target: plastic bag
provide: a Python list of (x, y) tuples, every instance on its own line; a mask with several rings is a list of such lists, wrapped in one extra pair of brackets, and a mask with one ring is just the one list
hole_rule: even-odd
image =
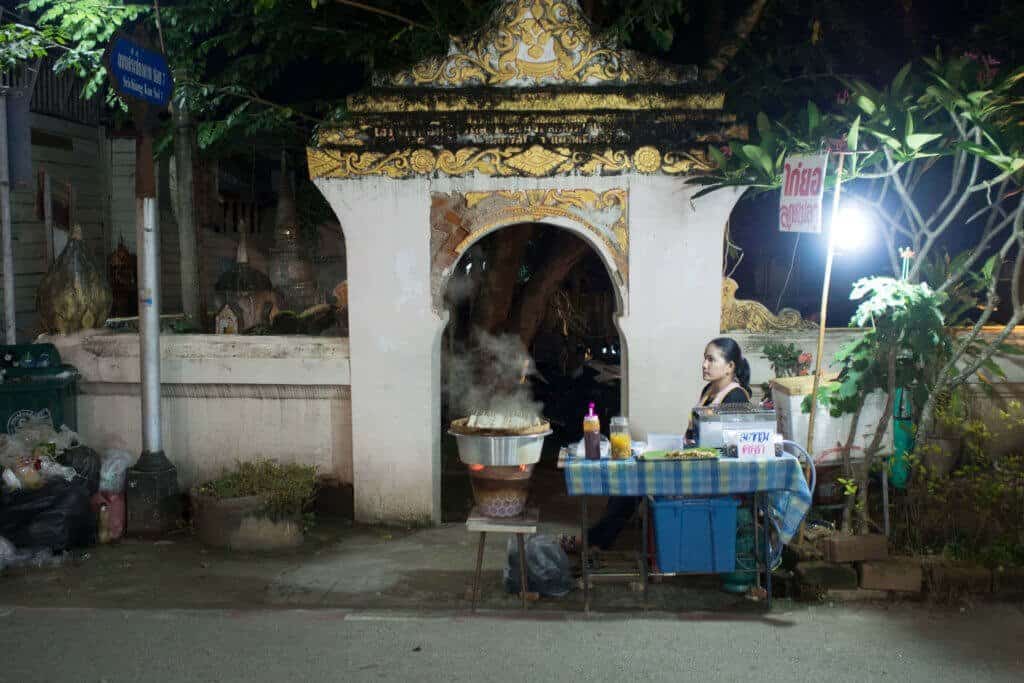
[[(528, 538), (525, 543), (528, 591), (551, 597), (562, 597), (570, 592), (572, 584), (568, 557), (555, 539), (545, 535), (535, 535)], [(508, 563), (503, 574), (505, 588), (508, 593), (520, 593), (520, 570), (518, 544), (514, 536), (509, 539), (507, 550)]]
[(16, 468), (20, 462), (27, 460), (31, 455), (31, 449), (20, 440), (6, 434), (0, 434), (0, 464), (12, 470)]
[(102, 490), (91, 498), (92, 508), (99, 518), (98, 531), (99, 542), (104, 543), (120, 539), (123, 535), (125, 526), (126, 516), (125, 498), (122, 492), (107, 492)]
[(16, 559), (18, 555), (18, 551), (14, 545), (4, 537), (0, 536), (0, 570), (12, 564)]
[(89, 496), (84, 487), (55, 478), (36, 491), (16, 491), (0, 495), (0, 535), (14, 543), (16, 547), (47, 548), (54, 551), (60, 551), (73, 547), (93, 544), (96, 537), (96, 517), (90, 506)]
[(45, 456), (38, 459), (39, 465), (39, 470), (43, 478), (47, 480), (57, 478), (61, 478), (69, 482), (73, 481), (77, 474), (76, 470), (72, 467), (64, 466), (59, 464), (51, 458)]
[(54, 428), (51, 416), (48, 410), (42, 410), (28, 417), (14, 427), (13, 436), (31, 449), (40, 444), (53, 444), (55, 452), (58, 456), (79, 442), (78, 435), (66, 426), (61, 426), (59, 431)]
[(99, 491), (102, 466), (100, 457), (97, 452), (86, 446), (79, 445), (65, 451), (58, 459), (61, 464), (72, 467), (78, 476), (77, 483), (83, 484), (90, 496)]
[(103, 453), (100, 474), (99, 490), (102, 492), (123, 493), (125, 489), (126, 477), (126, 471), (135, 462), (135, 458), (130, 452), (114, 449), (109, 449)]

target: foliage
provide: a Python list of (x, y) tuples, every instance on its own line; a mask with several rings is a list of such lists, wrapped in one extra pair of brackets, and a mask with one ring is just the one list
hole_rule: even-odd
[[(476, 3), (459, 0), (426, 0), (416, 3), (387, 0), (359, 3), (318, 0), (223, 0), (212, 3), (201, 0), (182, 0), (157, 6), (114, 0), (29, 0), (19, 6), (17, 20), (0, 28), (0, 65), (11, 68), (24, 60), (59, 52), (56, 70), (72, 69), (86, 81), (83, 97), (106, 93), (110, 102), (118, 100), (106, 87), (106, 73), (102, 63), (103, 50), (115, 31), (137, 20), (164, 44), (175, 81), (175, 105), (187, 108), (198, 122), (199, 147), (228, 152), (241, 141), (269, 139), (303, 146), (318, 125), (345, 117), (344, 96), (364, 83), (369, 72), (393, 70), (432, 54), (444, 54), (451, 35), (463, 35), (479, 28), (492, 13), (498, 0)], [(599, 0), (592, 5), (595, 13), (609, 20), (604, 29), (623, 44), (651, 45), (667, 50), (674, 38), (674, 25), (686, 11), (684, 0)]]
[(265, 511), (272, 517), (279, 518), (300, 516), (308, 509), (313, 500), (317, 486), (316, 467), (308, 465), (296, 464), (283, 464), (270, 460), (239, 462), (233, 470), (224, 472), (220, 477), (199, 487), (200, 494), (222, 499), (250, 496), (260, 496), (265, 502)]
[[(856, 412), (866, 396), (877, 390), (887, 391), (890, 379), (888, 367), (889, 357), (894, 357), (895, 385), (908, 389), (915, 405), (920, 409), (927, 397), (929, 385), (925, 380), (943, 355), (949, 353), (949, 339), (945, 332), (942, 308), (945, 297), (935, 292), (926, 284), (914, 284), (886, 277), (869, 277), (856, 281), (850, 299), (863, 299), (850, 322), (851, 327), (867, 328), (862, 335), (841, 347), (834, 358), (841, 368), (837, 383), (819, 389), (819, 402), (828, 406), (833, 416)], [(809, 411), (810, 396), (804, 400), (804, 411)]]
[(787, 377), (808, 375), (811, 355), (796, 348), (794, 344), (785, 344), (773, 342), (764, 346), (762, 352), (771, 364), (776, 377)]
[(1024, 426), (1024, 412), (1018, 402), (1012, 402), (1000, 415), (1000, 423), (993, 432), (978, 420), (969, 420), (963, 425), (964, 439), (960, 461), (948, 478), (929, 471), (921, 464), (921, 453), (915, 452), (914, 475), (910, 482), (905, 503), (907, 515), (904, 525), (897, 529), (897, 542), (914, 553), (942, 553), (954, 559), (976, 561), (993, 568), (1009, 564), (1024, 565), (1024, 456), (1013, 454), (997, 458), (991, 455), (993, 442)]

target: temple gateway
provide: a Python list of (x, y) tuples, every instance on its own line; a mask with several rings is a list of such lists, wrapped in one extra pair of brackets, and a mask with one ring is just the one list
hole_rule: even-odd
[(722, 111), (724, 94), (707, 91), (694, 68), (673, 67), (620, 48), (596, 35), (574, 0), (506, 0), (479, 33), (451, 41), (448, 53), (376, 79), (371, 90), (349, 97), (350, 118), (339, 128), (322, 132), (308, 154), (310, 173), (343, 226), (348, 256), (350, 331), (352, 473), (356, 519), (363, 521), (435, 522), (440, 520), (440, 345), (448, 314), (442, 303), (446, 283), (461, 255), (484, 235), (523, 222), (539, 222), (575, 233), (599, 254), (616, 291), (618, 328), (623, 348), (622, 407), (637, 432), (678, 431), (700, 387), (699, 360), (705, 343), (720, 332), (723, 231), (739, 192), (720, 191), (692, 203), (696, 188), (686, 178), (705, 168), (707, 146), (745, 135), (745, 129)]

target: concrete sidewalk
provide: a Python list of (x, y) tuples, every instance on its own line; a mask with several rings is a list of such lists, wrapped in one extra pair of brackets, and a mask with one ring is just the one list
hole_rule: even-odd
[[(320, 521), (301, 549), (285, 554), (262, 555), (234, 553), (204, 548), (190, 533), (184, 531), (157, 542), (130, 540), (73, 552), (72, 561), (58, 568), (9, 570), (0, 580), (0, 604), (39, 607), (191, 608), (324, 607), (463, 610), (469, 607), (467, 597), (475, 563), (477, 536), (458, 523), (420, 530), (354, 527), (344, 522)], [(651, 587), (651, 607), (660, 610), (733, 610), (760, 612), (763, 606), (720, 591), (717, 577), (676, 578)], [(518, 599), (503, 592), (501, 572), (506, 562), (507, 535), (490, 535), (485, 550), (481, 608), (517, 610)], [(594, 610), (639, 612), (642, 608), (641, 594), (624, 585), (600, 585), (595, 589)], [(582, 592), (577, 589), (562, 599), (542, 599), (530, 607), (537, 610), (577, 611), (582, 609)], [(573, 529), (564, 525), (542, 524), (542, 533), (555, 534)]]

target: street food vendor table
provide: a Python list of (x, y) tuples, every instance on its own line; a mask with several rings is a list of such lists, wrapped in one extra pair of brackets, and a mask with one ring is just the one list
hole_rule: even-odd
[[(649, 578), (652, 574), (648, 549), (649, 496), (709, 497), (736, 494), (752, 494), (754, 509), (756, 572), (760, 583), (760, 571), (764, 570), (768, 608), (771, 601), (770, 528), (775, 528), (781, 543), (787, 543), (796, 532), (811, 503), (811, 494), (799, 462), (794, 456), (787, 454), (764, 460), (741, 460), (725, 457), (708, 460), (639, 460), (634, 457), (623, 460), (587, 460), (566, 455), (563, 461), (567, 493), (580, 498), (581, 551), (585, 610), (590, 608), (590, 570), (586, 538), (588, 522), (586, 501), (588, 496), (614, 496), (641, 497), (642, 541), (643, 547), (638, 563), (646, 607)], [(762, 514), (765, 527), (758, 542), (758, 510)]]

